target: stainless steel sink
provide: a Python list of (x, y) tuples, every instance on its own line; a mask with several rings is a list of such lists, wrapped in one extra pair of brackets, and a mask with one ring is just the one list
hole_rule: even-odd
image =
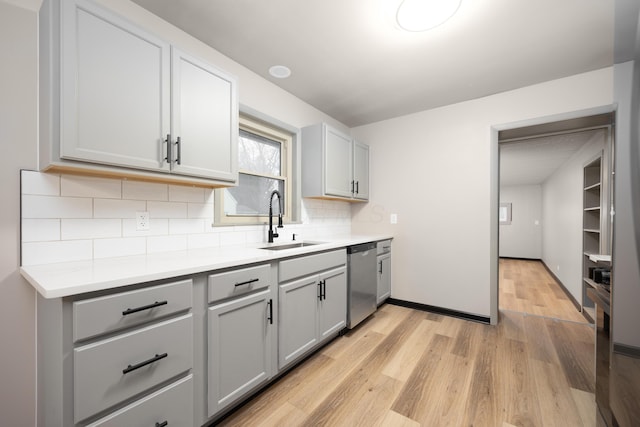
[(316, 245), (323, 243), (324, 242), (294, 242), (296, 243), (282, 244), (278, 244), (271, 246), (267, 246), (259, 248), (259, 249), (270, 250), (283, 250), (290, 249), (299, 248)]

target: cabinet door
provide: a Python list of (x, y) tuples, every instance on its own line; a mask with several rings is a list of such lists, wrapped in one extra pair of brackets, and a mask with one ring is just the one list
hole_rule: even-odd
[(352, 144), (350, 138), (325, 125), (324, 133), (325, 143), (324, 173), (325, 187), (325, 193), (329, 195), (352, 198)]
[(169, 165), (163, 160), (166, 156), (164, 140), (169, 131), (170, 80), (170, 49), (168, 44), (134, 26), (123, 19), (87, 1), (77, 0), (62, 2), (61, 27), (61, 103), (60, 156), (64, 158), (113, 165), (168, 171)]
[(203, 61), (188, 55), (174, 47), (172, 53), (172, 167), (175, 173), (235, 182), (237, 178), (238, 109), (236, 95), (236, 84), (235, 79)]
[(354, 197), (358, 199), (367, 200), (369, 199), (369, 146), (358, 142), (354, 140), (353, 150), (354, 150), (353, 173), (353, 179), (355, 182), (355, 186)]
[(322, 297), (319, 317), (320, 319), (320, 341), (341, 330), (346, 326), (347, 294), (347, 289), (346, 268), (342, 267), (321, 274), (320, 279), (322, 283)]
[(391, 284), (391, 254), (386, 254), (377, 257), (378, 272), (377, 277), (377, 304), (381, 304), (384, 300), (390, 296)]
[(318, 276), (314, 275), (279, 286), (279, 327), (278, 332), (279, 352), (279, 368), (283, 367), (295, 360), (317, 344), (318, 328), (318, 308), (320, 289)]
[(271, 294), (268, 289), (261, 292), (210, 307), (208, 314), (209, 329), (208, 358), (209, 375), (208, 386), (208, 410), (210, 416), (237, 400), (258, 385), (270, 378), (272, 350), (271, 343), (272, 326), (269, 319), (271, 313), (269, 305), (273, 303), (270, 298)]

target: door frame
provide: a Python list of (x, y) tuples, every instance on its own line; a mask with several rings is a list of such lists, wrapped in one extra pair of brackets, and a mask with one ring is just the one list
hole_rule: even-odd
[(500, 166), (499, 133), (501, 131), (537, 125), (541, 125), (559, 121), (575, 119), (590, 116), (615, 112), (616, 104), (610, 104), (597, 107), (550, 115), (500, 124), (495, 124), (490, 127), (490, 267), (489, 271), (490, 287), (490, 321), (491, 325), (497, 325), (499, 320), (499, 222), (498, 217), (500, 194)]

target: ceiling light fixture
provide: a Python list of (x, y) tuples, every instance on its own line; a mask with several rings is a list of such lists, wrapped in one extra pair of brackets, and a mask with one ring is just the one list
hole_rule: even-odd
[(269, 68), (269, 74), (274, 77), (277, 78), (281, 79), (288, 78), (291, 74), (291, 70), (287, 67), (283, 65), (275, 65)]
[(396, 21), (401, 28), (407, 31), (417, 32), (429, 30), (443, 23), (453, 16), (460, 6), (461, 0), (403, 0), (398, 9), (396, 15)]

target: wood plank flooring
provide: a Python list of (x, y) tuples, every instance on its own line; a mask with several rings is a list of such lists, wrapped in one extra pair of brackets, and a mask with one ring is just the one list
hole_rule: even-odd
[[(595, 426), (593, 328), (583, 320), (561, 320), (540, 314), (503, 310), (497, 327), (387, 304), (357, 328), (338, 338), (219, 423), (225, 426), (500, 426)], [(504, 277), (517, 283), (517, 273), (513, 270)]]
[(586, 323), (587, 321), (584, 317), (576, 308), (546, 269), (541, 261), (531, 260), (506, 259), (501, 258), (499, 262), (499, 301), (500, 309), (520, 312), (559, 319)]

